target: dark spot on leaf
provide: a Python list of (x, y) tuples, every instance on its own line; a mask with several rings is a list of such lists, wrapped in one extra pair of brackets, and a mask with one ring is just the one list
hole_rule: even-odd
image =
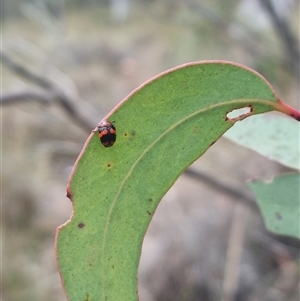
[(152, 215), (152, 214), (148, 209), (147, 211), (148, 215)]
[(151, 199), (150, 197), (149, 202), (152, 202), (152, 198)]
[(275, 214), (277, 219), (280, 220), (282, 219), (282, 217), (280, 213), (279, 212), (275, 212), (277, 213)]
[(125, 138), (128, 134), (126, 133), (124, 133)]
[(82, 228), (86, 225), (83, 223), (79, 223), (78, 226), (78, 228)]
[(111, 166), (111, 164), (109, 163), (107, 165), (109, 169)]

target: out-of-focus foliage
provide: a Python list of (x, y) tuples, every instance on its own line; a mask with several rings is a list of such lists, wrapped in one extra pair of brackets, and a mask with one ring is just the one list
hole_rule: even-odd
[(247, 147), (267, 157), (293, 169), (300, 170), (300, 151), (299, 147), (300, 143), (300, 138), (299, 134), (300, 130), (300, 126), (298, 122), (288, 117), (281, 114), (272, 113), (257, 116), (244, 120), (242, 124), (237, 124), (224, 135), (226, 137), (239, 144), (245, 147)]
[(285, 174), (277, 177), (268, 182), (258, 181), (249, 182), (248, 184), (255, 194), (267, 227), (272, 232), (293, 237), (300, 239), (300, 227), (299, 223), (300, 217), (300, 199), (299, 195), (300, 191), (300, 174)]

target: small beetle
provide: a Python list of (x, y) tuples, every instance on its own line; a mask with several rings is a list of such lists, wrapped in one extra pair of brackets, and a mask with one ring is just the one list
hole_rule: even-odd
[(100, 140), (103, 146), (108, 147), (112, 147), (116, 140), (116, 129), (115, 127), (110, 121), (104, 120), (97, 125)]

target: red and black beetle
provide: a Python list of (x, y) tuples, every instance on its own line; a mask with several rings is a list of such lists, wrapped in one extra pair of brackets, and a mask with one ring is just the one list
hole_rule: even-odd
[(97, 127), (98, 128), (99, 136), (101, 142), (103, 146), (108, 147), (112, 147), (116, 140), (116, 129), (114, 125), (109, 121), (105, 120), (101, 122), (100, 122)]

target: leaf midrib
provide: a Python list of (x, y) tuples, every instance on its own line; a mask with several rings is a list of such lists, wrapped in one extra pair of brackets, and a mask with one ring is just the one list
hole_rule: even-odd
[[(108, 212), (104, 230), (103, 235), (103, 239), (101, 249), (100, 258), (101, 266), (104, 266), (105, 251), (106, 241), (106, 237), (108, 230), (110, 218), (119, 196), (126, 182), (130, 176), (137, 165), (142, 159), (158, 142), (160, 140), (166, 135), (174, 129), (189, 119), (206, 111), (231, 104), (239, 103), (237, 104), (246, 103), (245, 107), (249, 106), (249, 103), (253, 104), (257, 103), (264, 104), (271, 107), (276, 107), (276, 103), (265, 99), (237, 99), (235, 100), (231, 100), (224, 102), (205, 107), (196, 111), (175, 123), (163, 132), (147, 147), (137, 159), (132, 166), (120, 184), (119, 188), (112, 202)], [(104, 274), (104, 270), (102, 267), (101, 272), (101, 282), (102, 284), (105, 277)], [(104, 301), (105, 292), (104, 294), (105, 289), (103, 286), (102, 291), (102, 298)], [(251, 111), (246, 117), (253, 115), (255, 113)], [(232, 126), (233, 124), (240, 119), (235, 119), (237, 120), (232, 121)]]

